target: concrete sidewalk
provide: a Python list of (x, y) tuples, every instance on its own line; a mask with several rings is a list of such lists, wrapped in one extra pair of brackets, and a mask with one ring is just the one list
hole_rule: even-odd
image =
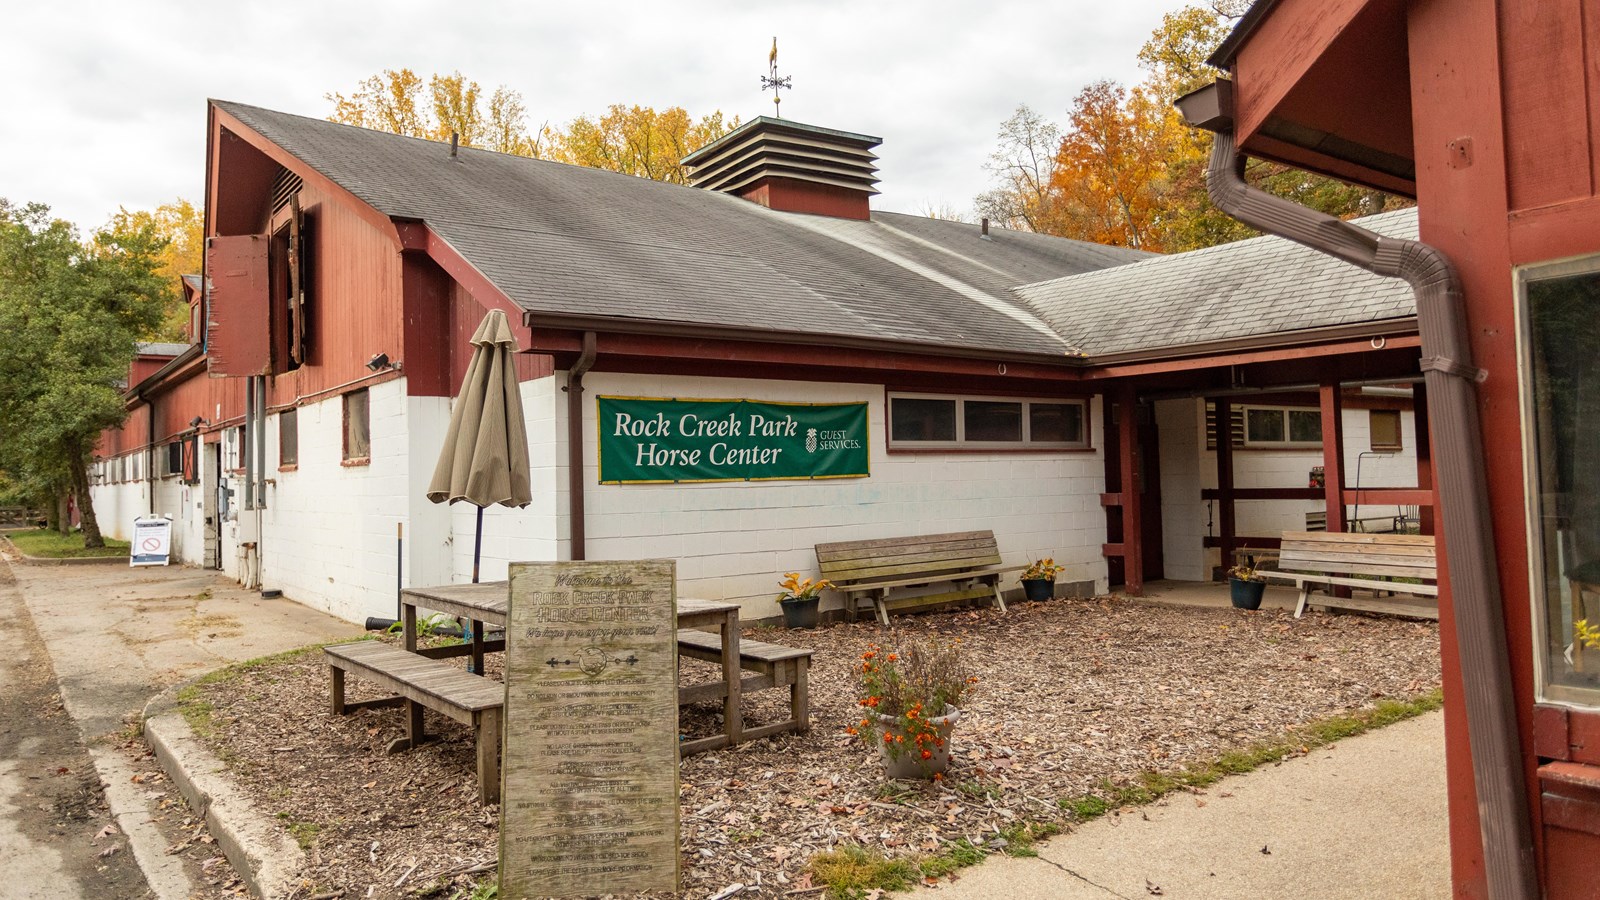
[(1102, 818), (1040, 845), (1038, 858), (995, 857), (963, 872), (957, 882), (921, 890), (942, 900), (989, 900), (1000, 897), (1063, 900), (1164, 897), (1171, 898), (1446, 898), (1450, 893), (1442, 713), (1435, 712), (1318, 750), (1306, 756), (1217, 783), (1200, 795), (1173, 794), (1165, 802)]
[(187, 898), (195, 894), (195, 880), (180, 858), (166, 852), (172, 840), (160, 832), (147, 793), (134, 783), (130, 759), (105, 738), (134, 722), (149, 700), (169, 686), (232, 663), (308, 645), (359, 636), (361, 628), (286, 599), (266, 599), (218, 573), (182, 567), (130, 568), (126, 565), (68, 566), (33, 566), (13, 560), (10, 566), (27, 609), (49, 654), (63, 705), (79, 730), (105, 788), (107, 800), (157, 898)]

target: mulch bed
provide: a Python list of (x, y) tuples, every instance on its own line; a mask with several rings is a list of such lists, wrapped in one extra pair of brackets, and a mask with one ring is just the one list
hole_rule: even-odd
[[(1168, 606), (1114, 597), (1014, 605), (1006, 616), (987, 609), (897, 617), (892, 630), (863, 622), (811, 631), (749, 629), (748, 637), (816, 650), (811, 674), (812, 732), (771, 738), (684, 759), (680, 774), (683, 898), (777, 897), (810, 884), (805, 868), (810, 855), (849, 842), (896, 855), (930, 852), (961, 837), (982, 845), (1007, 826), (1023, 820), (1069, 823), (1060, 803), (1153, 771), (1168, 772), (1285, 735), (1306, 722), (1428, 692), (1439, 684), (1438, 623), (1351, 615), (1306, 615)], [(365, 710), (339, 719), (328, 712), (326, 668), (318, 652), (205, 686), (217, 732), (209, 739), (265, 814), (277, 817), (306, 844), (310, 863), (299, 898), (342, 891), (345, 898), (452, 896), (493, 875), (499, 808), (477, 802), (471, 731), (430, 712), (427, 727), (441, 738), (414, 751), (385, 756), (384, 746), (403, 733), (398, 709)], [(960, 640), (980, 682), (963, 707), (952, 770), (942, 783), (885, 782), (878, 758), (844, 729), (859, 720), (852, 669), (868, 642), (892, 645), (898, 635)], [(786, 689), (747, 696), (747, 721), (779, 721), (787, 705)], [(693, 735), (716, 733), (718, 706), (685, 707), (680, 730)], [(366, 686), (351, 678), (350, 699), (361, 699)]]

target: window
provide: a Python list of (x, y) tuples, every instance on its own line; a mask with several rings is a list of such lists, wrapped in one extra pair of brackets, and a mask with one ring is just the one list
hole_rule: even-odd
[(280, 412), (278, 416), (278, 436), (279, 468), (296, 466), (298, 459), (298, 444), (297, 409), (292, 408)]
[(1321, 446), (1322, 438), (1321, 414), (1319, 410), (1252, 407), (1247, 407), (1243, 409), (1244, 419), (1244, 444), (1248, 447), (1312, 448)]
[(1540, 698), (1600, 706), (1600, 640), (1584, 640), (1587, 626), (1600, 625), (1600, 413), (1600, 332), (1593, 324), (1600, 315), (1600, 257), (1531, 267), (1518, 271), (1518, 298), (1523, 327), (1519, 371), (1523, 396), (1523, 440), (1527, 462), (1529, 547), (1534, 569), (1531, 585), (1536, 612), (1536, 676)]
[(889, 399), (889, 447), (900, 449), (929, 448), (1017, 449), (1077, 449), (1088, 448), (1086, 401), (1044, 400), (904, 394), (890, 394)]
[(1401, 417), (1399, 410), (1370, 410), (1369, 415), (1370, 439), (1370, 448), (1374, 451), (1391, 452), (1402, 450)]
[(242, 472), (244, 468), (244, 449), (246, 438), (246, 428), (242, 424), (225, 430), (223, 442), (224, 470), (231, 472)]
[(163, 477), (183, 474), (183, 457), (184, 445), (182, 441), (175, 441), (165, 445), (161, 455), (163, 464), (160, 473)]
[(343, 395), (344, 436), (343, 447), (343, 460), (352, 463), (366, 463), (370, 456), (370, 431), (369, 394), (365, 388)]

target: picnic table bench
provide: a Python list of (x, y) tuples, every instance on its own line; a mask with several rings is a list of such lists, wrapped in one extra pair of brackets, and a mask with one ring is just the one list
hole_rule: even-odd
[[(427, 740), (422, 717), (426, 707), (473, 728), (480, 801), (486, 804), (498, 802), (500, 789), (499, 759), (504, 691), (503, 683), (477, 676), (449, 663), (372, 640), (325, 647), (324, 652), (330, 667), (332, 712), (340, 716), (362, 708), (405, 705), (406, 737), (390, 743), (390, 752), (413, 748)], [(345, 678), (347, 671), (398, 695), (351, 703), (345, 700)]]
[[(1321, 605), (1362, 610), (1438, 618), (1437, 606), (1398, 602), (1381, 596), (1384, 592), (1436, 599), (1438, 592), (1434, 537), (1423, 535), (1320, 532), (1283, 532), (1277, 571), (1261, 572), (1266, 578), (1293, 582), (1300, 591), (1294, 617), (1302, 616), (1313, 589), (1343, 587), (1366, 589), (1380, 595), (1373, 599), (1336, 597), (1330, 592)], [(1417, 579), (1417, 583), (1392, 580), (1398, 578)]]
[[(743, 638), (738, 647), (740, 669), (758, 674), (742, 677), (740, 695), (763, 689), (787, 686), (790, 690), (790, 719), (766, 725), (740, 729), (740, 740), (751, 740), (786, 731), (809, 731), (808, 671), (813, 651)], [(678, 629), (677, 638), (680, 655), (718, 664), (722, 659), (722, 647), (719, 635), (692, 629)], [(680, 704), (725, 697), (727, 686), (722, 680), (704, 684), (680, 688)]]
[[(1002, 574), (1026, 568), (1020, 565), (1003, 566), (992, 531), (979, 531), (817, 544), (815, 549), (821, 573), (845, 598), (845, 613), (853, 621), (862, 602), (871, 602), (880, 623), (887, 625), (890, 610), (989, 597), (1000, 612), (1007, 610), (997, 585)], [(899, 589), (927, 587), (946, 583), (953, 585), (946, 591), (909, 595), (894, 593)]]

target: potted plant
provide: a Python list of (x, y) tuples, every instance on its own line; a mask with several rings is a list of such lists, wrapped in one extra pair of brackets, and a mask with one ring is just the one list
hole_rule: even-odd
[(950, 763), (950, 735), (961, 714), (956, 704), (977, 680), (965, 667), (958, 640), (943, 644), (909, 641), (896, 651), (871, 643), (858, 666), (858, 703), (864, 712), (859, 724), (846, 730), (877, 749), (889, 778), (941, 780)]
[(1253, 559), (1247, 557), (1246, 561), (1229, 569), (1230, 595), (1232, 606), (1239, 609), (1254, 610), (1259, 608), (1263, 598), (1265, 587), (1265, 577), (1260, 574)]
[(820, 591), (833, 586), (827, 579), (800, 579), (799, 573), (787, 573), (780, 583), (785, 592), (779, 595), (778, 600), (787, 628), (816, 628), (819, 622)]
[(1020, 578), (1026, 599), (1030, 601), (1042, 601), (1053, 597), (1056, 576), (1066, 567), (1054, 563), (1052, 558), (1045, 558), (1035, 561), (1025, 569)]

